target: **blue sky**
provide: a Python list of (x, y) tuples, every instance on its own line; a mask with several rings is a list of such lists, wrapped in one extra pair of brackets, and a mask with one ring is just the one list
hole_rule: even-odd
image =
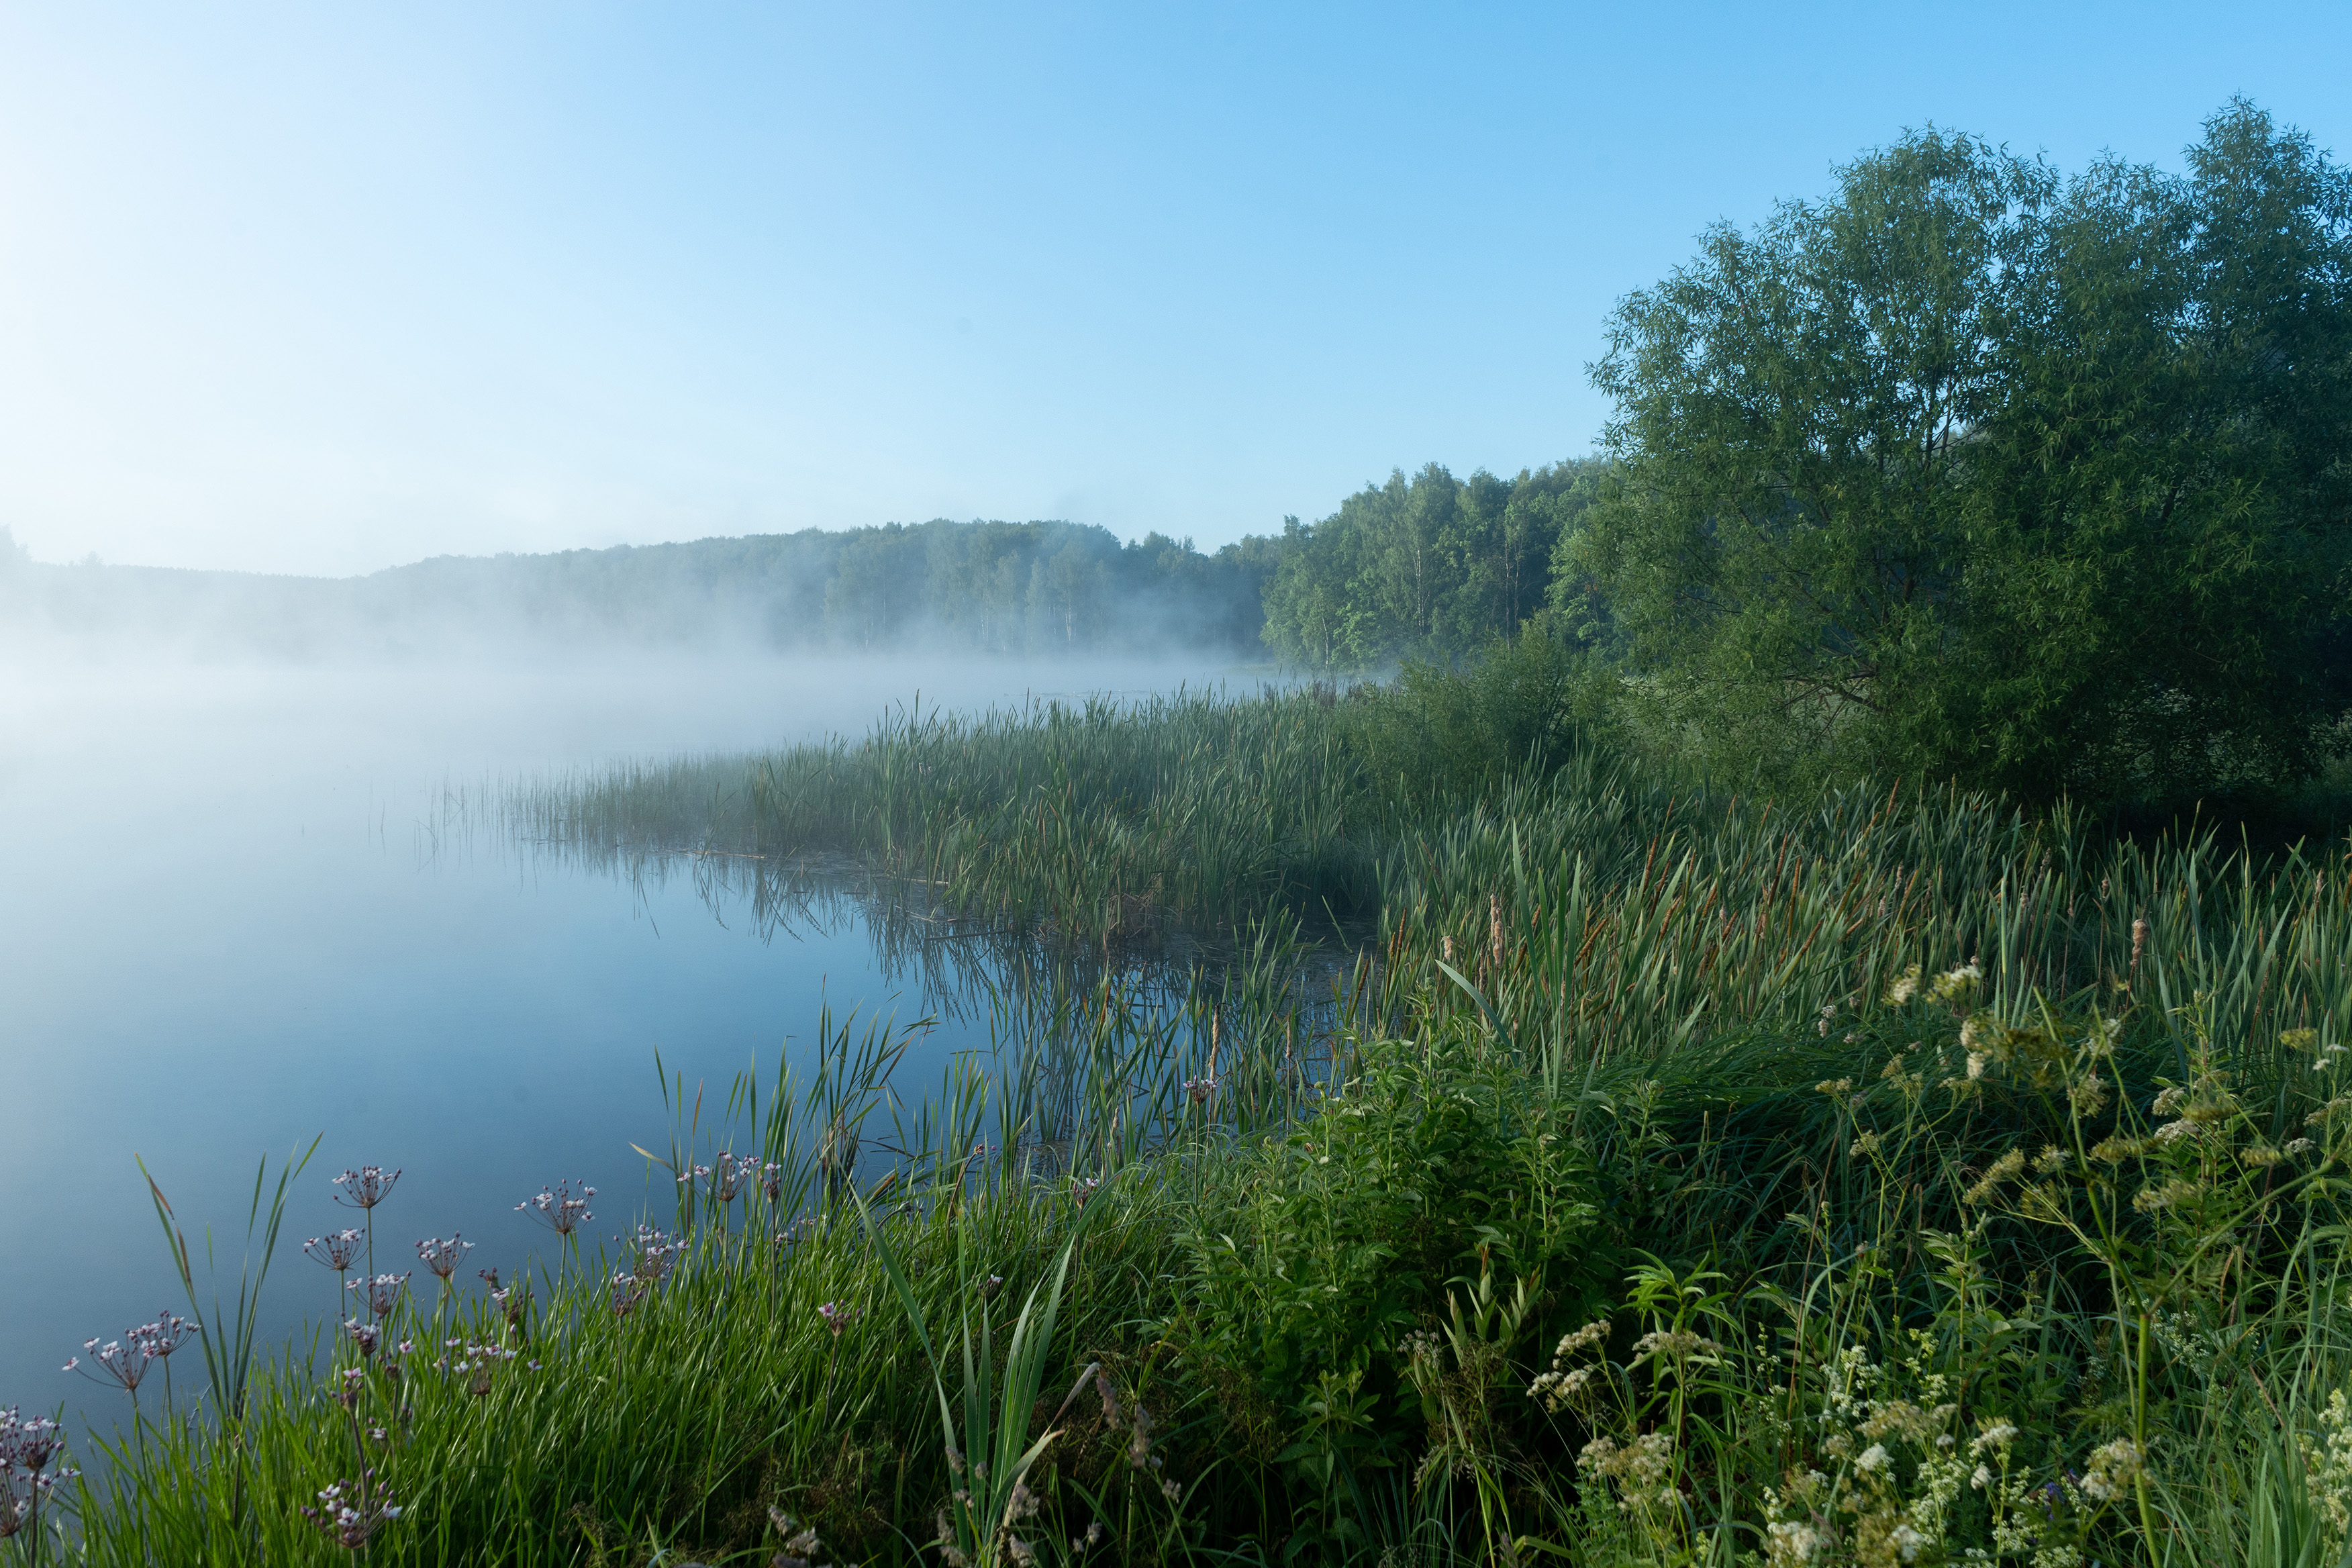
[(1316, 515), (1396, 465), (1509, 470), (1588, 451), (1608, 410), (1584, 380), (1612, 301), (1684, 259), (1703, 226), (1825, 189), (1833, 163), (1926, 122), (1969, 130), (2074, 168), (2103, 149), (2168, 164), (2232, 92), (2352, 156), (2352, 5), (991, 6), (567, 4), (200, 6), (0, 4), (0, 520), (39, 557), (347, 574), (439, 553), (539, 550), (949, 516), (1056, 517), (1217, 542)]

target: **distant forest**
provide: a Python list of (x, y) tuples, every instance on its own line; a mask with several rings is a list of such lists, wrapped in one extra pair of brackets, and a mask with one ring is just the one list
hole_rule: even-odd
[(355, 578), (329, 579), (111, 565), (37, 563), (0, 528), (0, 641), (58, 638), (121, 645), (164, 643), (204, 653), (432, 655), (509, 644), (742, 645), (868, 652), (937, 647), (1001, 655), (1209, 653), (1335, 670), (1466, 653), (1543, 607), (1561, 529), (1593, 495), (1594, 466), (1569, 462), (1505, 480), (1481, 471), (1462, 481), (1436, 464), (1351, 496), (1327, 520), (1204, 551), (1156, 532), (1128, 544), (1102, 528), (1060, 521), (946, 521), (528, 555), (440, 557)]

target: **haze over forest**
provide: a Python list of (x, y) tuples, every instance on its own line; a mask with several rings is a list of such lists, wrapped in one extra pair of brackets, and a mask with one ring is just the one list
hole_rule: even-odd
[(900, 653), (935, 648), (1007, 656), (1204, 654), (1327, 668), (1370, 668), (1403, 656), (1460, 655), (1512, 630), (1544, 606), (1563, 529), (1595, 495), (1598, 465), (1571, 461), (1503, 479), (1481, 470), (1462, 480), (1436, 463), (1353, 494), (1325, 521), (1204, 550), (1153, 531), (1125, 544), (1106, 529), (1060, 521), (929, 522), (532, 554), (436, 558), (350, 579), (38, 561), (0, 528), (0, 648), (170, 652), (205, 658), (429, 658), (583, 646)]

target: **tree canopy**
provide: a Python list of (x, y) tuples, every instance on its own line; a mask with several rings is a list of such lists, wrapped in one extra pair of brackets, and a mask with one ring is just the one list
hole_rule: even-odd
[(1433, 462), (1409, 479), (1402, 471), (1344, 500), (1338, 513), (1310, 526), (1288, 518), (1265, 600), (1265, 639), (1283, 658), (1315, 669), (1374, 668), (1407, 657), (1449, 658), (1475, 649), (1492, 637), (1507, 635), (1545, 605), (1556, 541), (1595, 494), (1596, 465), (1571, 460), (1503, 479), (1480, 469), (1465, 481)]
[(1718, 763), (1958, 777), (2029, 795), (2152, 800), (2301, 777), (2341, 742), (2347, 690), (2347, 541), (2352, 541), (2352, 187), (2343, 168), (2248, 104), (2212, 118), (2179, 176), (2108, 158), (2072, 179), (1969, 137), (1921, 132), (1844, 167), (1830, 200), (1787, 203), (1757, 229), (1714, 228), (1691, 263), (1618, 306), (1595, 382), (1615, 400), (1604, 497), (1561, 542), (1556, 584), (1600, 584), (1647, 724)]

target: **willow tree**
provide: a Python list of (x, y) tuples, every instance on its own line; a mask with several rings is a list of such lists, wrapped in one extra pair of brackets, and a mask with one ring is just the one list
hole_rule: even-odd
[(2347, 701), (2347, 541), (2352, 541), (2352, 182), (2306, 140), (2241, 101), (2209, 121), (2181, 175), (2105, 159), (2073, 179), (1965, 136), (1919, 132), (1842, 169), (1831, 199), (1785, 204), (1756, 229), (1714, 228), (1691, 263), (1618, 305), (1594, 380), (1617, 404), (1603, 446), (1616, 463), (1604, 500), (1563, 543), (1559, 582), (1590, 574), (1606, 586), (1638, 708), (1669, 741), (1730, 767), (1957, 777), (2023, 794), (2161, 802), (2302, 777), (2341, 743)]

